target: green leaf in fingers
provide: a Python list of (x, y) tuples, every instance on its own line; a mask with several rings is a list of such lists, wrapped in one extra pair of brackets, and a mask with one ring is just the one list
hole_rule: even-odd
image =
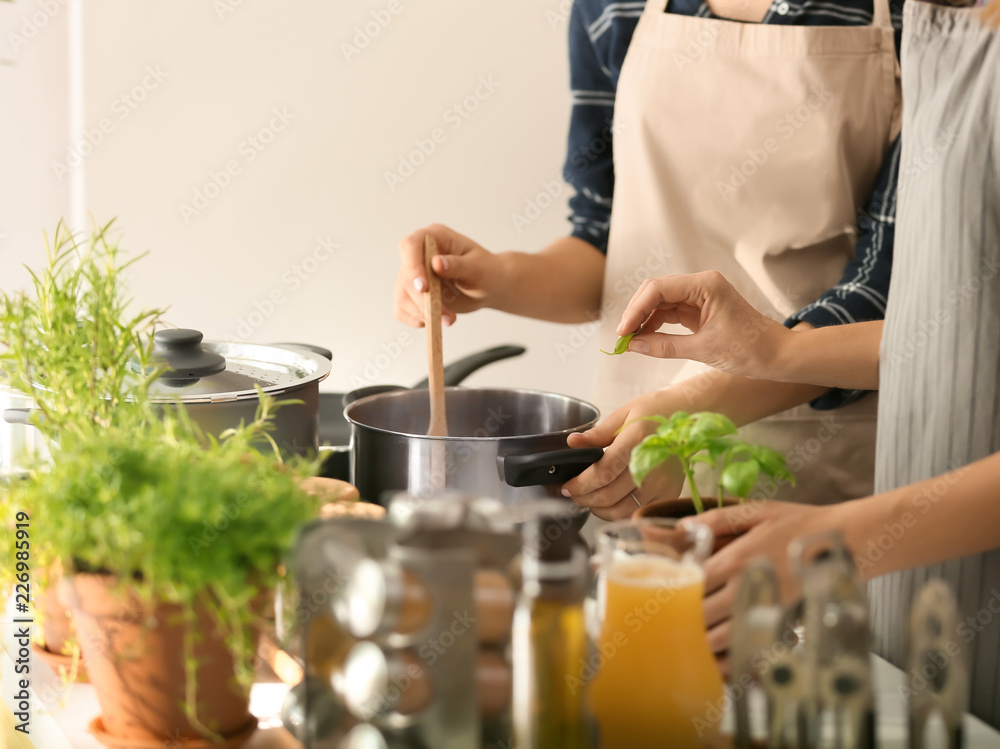
[(608, 352), (601, 349), (601, 352), (610, 355), (620, 355), (627, 352), (630, 341), (637, 335), (641, 334), (642, 328), (634, 333), (619, 337), (619, 338), (612, 352)]

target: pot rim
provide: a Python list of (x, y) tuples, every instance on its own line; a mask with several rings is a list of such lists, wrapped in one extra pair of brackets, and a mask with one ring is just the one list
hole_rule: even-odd
[(415, 434), (373, 426), (358, 421), (352, 417), (350, 412), (357, 407), (380, 400), (405, 397), (414, 392), (427, 392), (427, 388), (415, 389), (407, 389), (375, 394), (358, 399), (347, 406), (344, 411), (345, 419), (351, 424), (352, 430), (356, 427), (388, 435), (437, 441), (454, 442), (497, 442), (501, 443), (527, 439), (567, 435), (586, 430), (594, 426), (600, 419), (600, 410), (591, 403), (575, 397), (547, 391), (519, 388), (466, 388), (458, 386), (445, 387), (446, 394), (448, 391), (513, 393), (542, 396), (576, 402), (593, 410), (595, 414), (593, 419), (575, 427), (555, 431), (529, 434), (494, 436), (451, 436), (435, 436), (424, 434)]

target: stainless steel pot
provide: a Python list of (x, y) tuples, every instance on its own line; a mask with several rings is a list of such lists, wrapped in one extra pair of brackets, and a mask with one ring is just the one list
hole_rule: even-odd
[(319, 444), (319, 383), (330, 375), (332, 366), (330, 360), (313, 348), (294, 344), (266, 345), (202, 341), (202, 333), (193, 330), (173, 329), (157, 331), (154, 336), (157, 343), (156, 356), (169, 367), (153, 384), (149, 391), (155, 401), (165, 404), (181, 401), (197, 424), (208, 434), (216, 435), (243, 422), (248, 423), (254, 419), (259, 403), (257, 388), (279, 400), (296, 400), (301, 402), (281, 406), (275, 415), (272, 436), (284, 453), (317, 455)]
[[(319, 383), (329, 376), (332, 366), (329, 358), (304, 345), (288, 344), (270, 346), (242, 343), (206, 342), (199, 331), (184, 329), (168, 329), (155, 332), (157, 363), (166, 367), (166, 371), (150, 386), (152, 400), (166, 407), (179, 402), (183, 403), (191, 417), (207, 434), (218, 435), (226, 430), (254, 420), (259, 404), (258, 388), (280, 400), (296, 400), (302, 402), (283, 405), (275, 414), (271, 436), (284, 453), (316, 456), (319, 445)], [(25, 423), (32, 404), (27, 401), (1, 411), (4, 421), (23, 430), (34, 429)]]
[(344, 412), (352, 430), (351, 479), (365, 500), (380, 501), (385, 493), (402, 491), (420, 497), (443, 491), (456, 491), (497, 499), (507, 505), (517, 505), (543, 497), (558, 496), (561, 485), (601, 458), (602, 449), (567, 449), (567, 434), (591, 428), (600, 416), (596, 406), (562, 395), (527, 390), (446, 388), (449, 437), (428, 437), (429, 399), (427, 389), (390, 392), (365, 397), (349, 405)]
[[(396, 385), (369, 385), (344, 393), (321, 393), (319, 402), (320, 418), (320, 451), (325, 454), (319, 475), (350, 482), (351, 478), (350, 463), (350, 440), (351, 428), (344, 415), (344, 409), (351, 403), (369, 395), (406, 389)], [(502, 345), (470, 354), (445, 366), (442, 374), (445, 386), (458, 386), (467, 377), (488, 364), (524, 354), (526, 350), (523, 346)], [(414, 385), (414, 389), (427, 388), (427, 378)]]

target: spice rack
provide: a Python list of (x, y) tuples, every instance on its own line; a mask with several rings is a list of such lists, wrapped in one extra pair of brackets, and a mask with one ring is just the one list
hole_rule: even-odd
[(296, 631), (305, 677), (291, 692), (282, 713), (287, 728), (309, 749), (376, 747), (432, 747), (436, 749), (465, 749), (509, 740), (512, 675), (508, 656), (521, 536), (508, 530), (492, 530), (482, 516), (470, 511), (455, 515), (455, 502), (469, 505), (471, 499), (447, 497), (447, 512), (434, 513), (434, 500), (424, 500), (421, 513), (395, 522), (342, 518), (313, 523), (303, 531), (292, 564), (298, 591)]
[[(734, 734), (730, 746), (737, 749), (809, 747), (815, 749), (874, 749), (878, 746), (875, 684), (869, 647), (869, 613), (865, 583), (858, 575), (851, 555), (838, 533), (830, 532), (798, 540), (789, 547), (792, 566), (804, 592), (800, 602), (783, 607), (777, 574), (768, 560), (757, 560), (743, 574), (734, 614), (732, 642)], [(912, 749), (934, 746), (961, 749), (965, 744), (961, 723), (968, 706), (968, 666), (962, 653), (948, 649), (947, 633), (955, 631), (959, 617), (954, 595), (942, 580), (931, 580), (916, 594), (908, 634), (910, 657), (907, 688), (908, 744)], [(939, 715), (945, 729), (944, 743), (927, 744), (927, 726)], [(765, 705), (763, 725), (753, 726), (751, 703), (754, 692), (762, 696)], [(930, 663), (937, 678), (921, 685), (919, 676)], [(801, 640), (790, 646), (783, 635), (794, 630)]]

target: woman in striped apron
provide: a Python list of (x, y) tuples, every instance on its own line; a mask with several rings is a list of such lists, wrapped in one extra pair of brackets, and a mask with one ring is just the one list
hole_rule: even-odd
[[(646, 318), (686, 323), (693, 334), (683, 337), (657, 333), (642, 336), (654, 355), (695, 359), (744, 375), (845, 387), (879, 387), (881, 394), (878, 417), (876, 495), (824, 508), (778, 503), (765, 507), (716, 510), (701, 517), (717, 531), (748, 531), (708, 562), (706, 614), (717, 649), (728, 636), (725, 621), (732, 604), (739, 572), (750, 559), (766, 555), (788, 576), (785, 548), (792, 538), (832, 528), (843, 532), (860, 571), (869, 581), (876, 652), (903, 666), (909, 608), (915, 591), (931, 576), (945, 579), (957, 595), (962, 618), (951, 638), (972, 664), (971, 712), (1000, 728), (1000, 469), (1000, 30), (1000, 0), (985, 10), (944, 7), (914, 0), (905, 6), (902, 58), (904, 113), (896, 247), (886, 320), (793, 334), (765, 321), (716, 273), (649, 281), (635, 296), (623, 316), (622, 330), (636, 330)], [(719, 358), (738, 338), (744, 324), (763, 325), (761, 341), (739, 360)]]

